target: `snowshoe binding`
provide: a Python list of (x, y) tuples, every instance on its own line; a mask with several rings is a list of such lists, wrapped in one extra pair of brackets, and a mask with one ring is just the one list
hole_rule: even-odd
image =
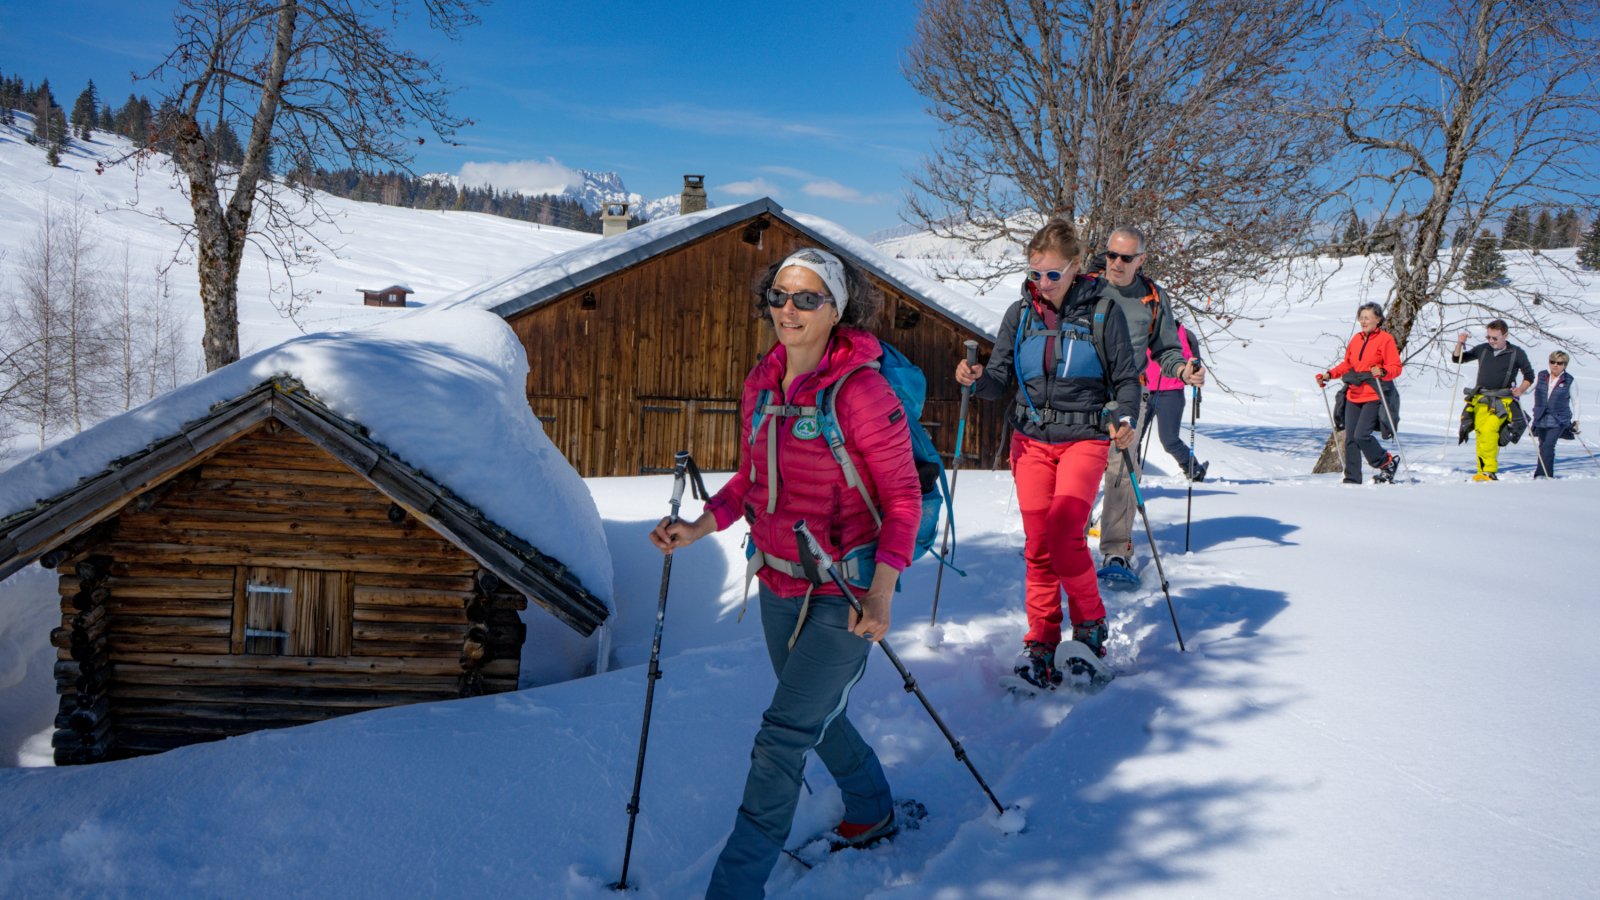
[(918, 830), (928, 811), (920, 802), (913, 800), (899, 800), (894, 802), (891, 812), (881, 821), (873, 824), (863, 825), (844, 822), (831, 831), (809, 841), (794, 850), (785, 849), (784, 853), (808, 870), (827, 860), (830, 854), (849, 849), (864, 850), (886, 841), (891, 841), (903, 831)]
[(1400, 459), (1397, 455), (1390, 453), (1384, 463), (1380, 465), (1372, 480), (1376, 484), (1392, 484), (1400, 463)]
[(1028, 641), (1014, 668), (1014, 676), (1002, 677), (1002, 683), (1009, 681), (1020, 682), (1020, 689), (1028, 693), (1036, 693), (1052, 690), (1061, 683), (1062, 675), (1055, 665), (1055, 647), (1046, 643), (1034, 641)]
[(1130, 590), (1137, 587), (1140, 583), (1138, 576), (1133, 573), (1129, 562), (1125, 557), (1117, 556), (1106, 557), (1104, 566), (1097, 570), (1097, 577), (1106, 587), (1118, 590)]
[(1472, 480), (1476, 482), (1498, 481), (1497, 474), (1492, 472), (1482, 472), (1475, 475)]
[(1196, 462), (1191, 459), (1188, 475), (1190, 481), (1197, 483), (1201, 483), (1205, 482), (1209, 467), (1209, 462)]

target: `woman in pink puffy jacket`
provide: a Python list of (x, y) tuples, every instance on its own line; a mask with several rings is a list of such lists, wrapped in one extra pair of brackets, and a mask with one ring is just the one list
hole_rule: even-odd
[[(707, 899), (758, 898), (788, 836), (797, 804), (806, 751), (815, 749), (842, 791), (846, 809), (835, 840), (861, 846), (894, 830), (892, 798), (880, 763), (845, 715), (849, 693), (863, 673), (871, 643), (883, 637), (890, 626), (890, 604), (899, 574), (910, 562), (921, 511), (921, 490), (904, 409), (885, 378), (868, 365), (883, 355), (878, 340), (862, 328), (875, 320), (883, 298), (855, 268), (824, 249), (803, 249), (771, 268), (758, 289), (757, 314), (773, 323), (779, 342), (747, 376), (742, 396), (742, 456), (737, 474), (707, 503), (704, 514), (694, 522), (662, 520), (649, 537), (665, 554), (743, 519), (751, 529), (753, 573), (759, 578), (761, 622), (778, 685), (755, 740), (742, 805), (705, 895)], [(793, 525), (802, 518), (856, 586), (863, 613), (859, 618), (831, 583), (811, 584), (798, 564)], [(834, 393), (836, 416), (867, 496), (850, 484), (818, 427), (818, 394), (828, 388)]]

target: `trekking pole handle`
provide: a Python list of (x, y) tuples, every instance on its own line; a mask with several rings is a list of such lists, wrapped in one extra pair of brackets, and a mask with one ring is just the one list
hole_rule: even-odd
[(674, 467), (674, 482), (671, 503), (671, 521), (675, 522), (679, 520), (679, 514), (682, 498), (686, 484), (686, 474), (690, 456), (689, 451), (679, 451), (675, 454)]
[(978, 345), (976, 341), (968, 340), (964, 342), (966, 357), (966, 361), (969, 367), (975, 367), (978, 363)]

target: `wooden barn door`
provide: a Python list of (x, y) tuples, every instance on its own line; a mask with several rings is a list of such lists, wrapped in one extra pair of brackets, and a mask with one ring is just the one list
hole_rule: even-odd
[(235, 598), (235, 652), (264, 655), (333, 657), (350, 655), (352, 610), (349, 577), (342, 572), (239, 566), (240, 576), (236, 581), (238, 592)]
[(660, 459), (644, 458), (639, 461), (639, 474), (673, 472), (673, 455), (680, 449), (690, 451), (701, 471), (731, 471), (738, 466), (740, 428), (738, 400), (690, 400), (646, 398), (639, 401), (641, 446), (644, 454), (659, 455)]

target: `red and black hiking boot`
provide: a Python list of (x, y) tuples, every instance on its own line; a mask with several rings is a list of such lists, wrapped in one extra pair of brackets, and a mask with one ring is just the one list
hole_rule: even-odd
[(1037, 641), (1026, 641), (1024, 650), (1018, 660), (1013, 672), (1021, 679), (1042, 690), (1052, 690), (1062, 682), (1062, 674), (1054, 666), (1055, 646)]
[(1073, 640), (1081, 643), (1090, 648), (1098, 657), (1103, 659), (1106, 654), (1105, 643), (1108, 638), (1108, 629), (1104, 617), (1097, 619), (1073, 624)]
[(897, 829), (895, 812), (892, 808), (885, 818), (874, 824), (860, 824), (843, 822), (832, 831), (827, 837), (834, 852), (848, 848), (860, 849), (871, 846), (881, 840), (894, 834)]

